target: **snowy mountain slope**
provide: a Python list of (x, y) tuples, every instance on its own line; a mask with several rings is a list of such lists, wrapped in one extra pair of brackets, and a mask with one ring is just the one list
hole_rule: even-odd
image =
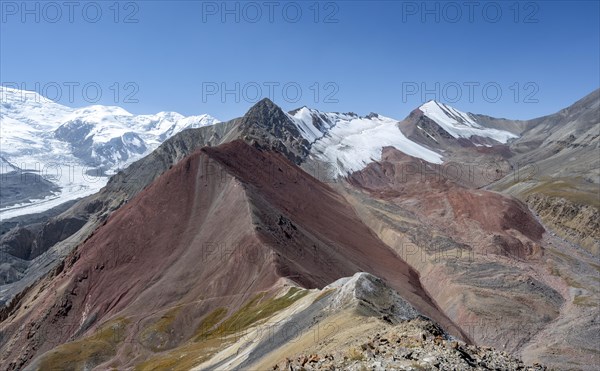
[(426, 116), (435, 122), (440, 126), (454, 138), (464, 138), (469, 139), (474, 136), (489, 138), (501, 143), (506, 143), (511, 139), (518, 138), (518, 136), (510, 132), (502, 130), (487, 128), (477, 123), (469, 113), (465, 113), (447, 105), (434, 101), (430, 101), (418, 107)]
[(143, 115), (135, 116), (119, 107), (92, 106), (75, 111), (66, 118), (66, 122), (55, 130), (55, 137), (71, 145), (76, 156), (87, 163), (106, 169), (123, 167), (153, 150), (166, 139), (180, 131), (189, 128), (195, 128), (215, 124), (217, 120), (208, 115), (186, 117), (177, 113), (169, 112), (163, 112), (153, 115)]
[(322, 138), (335, 124), (340, 119), (350, 117), (350, 114), (324, 113), (314, 109), (310, 109), (306, 107), (290, 112), (289, 116), (300, 131), (303, 137), (313, 144), (318, 139)]
[(409, 155), (420, 158), (431, 163), (442, 163), (442, 156), (434, 151), (412, 141), (405, 136), (397, 126), (398, 120), (374, 114), (361, 117), (352, 113), (325, 113), (304, 107), (289, 114), (305, 139), (312, 143), (310, 156), (333, 165), (336, 175), (341, 176), (360, 170), (370, 163), (380, 159), (382, 149), (387, 146), (391, 146)]
[[(109, 176), (149, 153), (171, 136), (185, 129), (217, 124), (218, 120), (208, 115), (186, 117), (176, 112), (162, 112), (152, 115), (133, 115), (120, 107), (95, 105), (76, 109), (58, 104), (36, 93), (4, 87), (0, 88), (0, 173), (17, 178), (21, 177), (21, 172), (27, 171), (37, 174), (57, 185), (61, 191), (16, 204), (6, 188), (0, 198), (0, 218), (4, 219), (33, 212), (40, 212), (66, 201), (94, 193), (104, 186)], [(31, 188), (30, 181), (16, 181), (12, 178), (10, 183), (14, 186), (20, 183), (22, 189)], [(14, 191), (19, 192), (18, 186)]]

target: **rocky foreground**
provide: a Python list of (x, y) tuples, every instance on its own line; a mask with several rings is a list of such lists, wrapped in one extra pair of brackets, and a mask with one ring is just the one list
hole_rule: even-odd
[(501, 352), (489, 347), (483, 347), (468, 345), (445, 336), (443, 331), (429, 320), (418, 318), (396, 325), (387, 331), (366, 337), (364, 342), (355, 345), (342, 347), (339, 351), (323, 354), (301, 354), (273, 366), (273, 370), (356, 370), (429, 370), (434, 369), (451, 370), (546, 370), (546, 367), (536, 363), (532, 366), (527, 366), (519, 359), (505, 352)]

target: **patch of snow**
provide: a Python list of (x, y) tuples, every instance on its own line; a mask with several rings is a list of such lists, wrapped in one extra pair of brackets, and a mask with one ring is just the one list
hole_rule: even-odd
[(431, 134), (424, 129), (417, 125), (417, 128), (424, 132), (425, 134), (437, 143), (439, 143)]

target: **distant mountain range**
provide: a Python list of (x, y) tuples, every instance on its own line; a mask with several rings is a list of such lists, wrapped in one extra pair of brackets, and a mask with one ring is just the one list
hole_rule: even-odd
[[(303, 107), (286, 113), (269, 99), (260, 100), (243, 117), (181, 131), (166, 139), (152, 151), (114, 174), (101, 190), (48, 215), (24, 215), (3, 221), (0, 262), (0, 362), (5, 369), (264, 369), (375, 368), (521, 369), (568, 368), (595, 370), (600, 359), (595, 347), (600, 335), (598, 274), (600, 243), (600, 150), (600, 89), (563, 110), (531, 121), (510, 120), (463, 112), (434, 100), (416, 108), (402, 121), (375, 114), (329, 113)], [(90, 129), (83, 118), (66, 126), (67, 137), (52, 129), (52, 141), (85, 146), (89, 134), (105, 144), (118, 137), (125, 148), (140, 148), (137, 142), (152, 143), (140, 132), (131, 136), (112, 128), (120, 113)], [(99, 166), (108, 166), (125, 155), (107, 145), (84, 155), (102, 154)]]
[(0, 139), (0, 170), (5, 182), (0, 199), (0, 218), (5, 219), (16, 216), (44, 211), (59, 204), (97, 192), (105, 184), (109, 176), (152, 151), (165, 140), (182, 130), (216, 124), (218, 120), (208, 115), (186, 117), (174, 112), (163, 112), (153, 115), (134, 115), (119, 107), (97, 105), (75, 109), (58, 104), (34, 92), (18, 90), (0, 86)]

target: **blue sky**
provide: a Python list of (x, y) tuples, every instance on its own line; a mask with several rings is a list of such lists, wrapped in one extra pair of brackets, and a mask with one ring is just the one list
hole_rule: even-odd
[(267, 96), (287, 110), (305, 105), (328, 111), (376, 112), (400, 119), (426, 100), (435, 99), (449, 103), (462, 110), (502, 117), (527, 119), (554, 112), (572, 103), (600, 86), (600, 10), (598, 1), (505, 2), (365, 1), (318, 2), (122, 1), (115, 8), (114, 1), (74, 2), (72, 9), (62, 3), (2, 1), (0, 11), (0, 82), (6, 86), (23, 85), (26, 89), (39, 91), (69, 106), (81, 106), (94, 103), (121, 106), (134, 113), (177, 111), (186, 115), (208, 113), (222, 120), (242, 115), (258, 98)]

